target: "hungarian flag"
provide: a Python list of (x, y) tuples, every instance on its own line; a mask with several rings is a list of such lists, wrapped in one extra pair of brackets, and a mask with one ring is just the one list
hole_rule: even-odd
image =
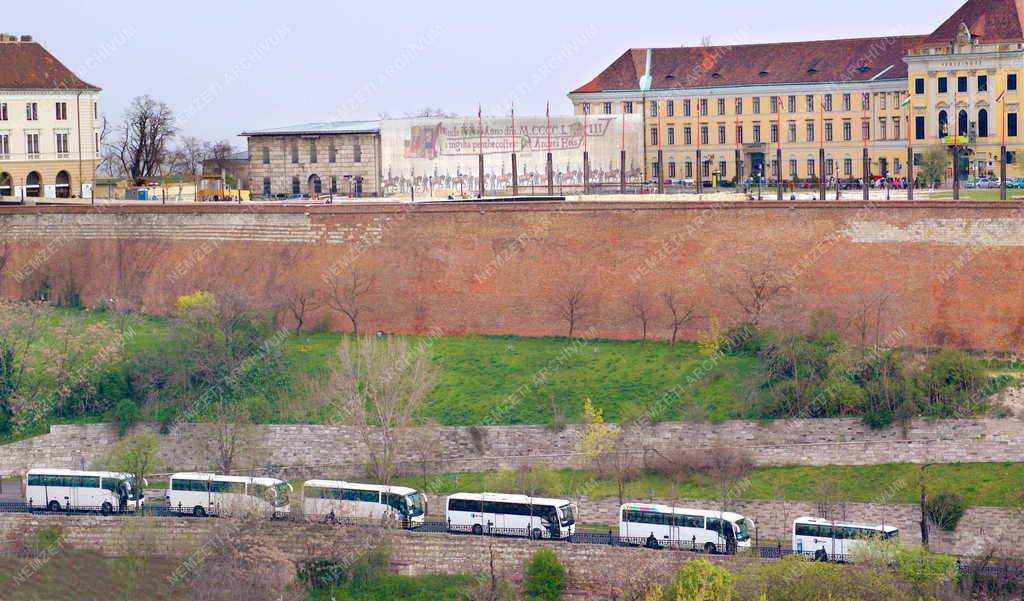
[(1005, 96), (1005, 89), (1003, 92), (999, 94), (995, 101), (997, 103), (998, 103), (1002, 102)]
[(901, 103), (900, 107), (902, 108), (907, 106), (911, 104), (912, 98), (913, 97), (908, 95), (906, 99)]

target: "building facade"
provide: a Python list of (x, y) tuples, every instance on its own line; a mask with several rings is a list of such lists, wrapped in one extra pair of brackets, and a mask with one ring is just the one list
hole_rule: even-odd
[[(769, 179), (808, 181), (823, 177), (850, 180), (907, 176), (908, 144), (913, 143), (916, 161), (932, 148), (948, 152), (951, 167), (954, 146), (959, 154), (962, 177), (998, 174), (1005, 111), (1008, 176), (1024, 176), (1024, 170), (1016, 163), (1014, 150), (1020, 143), (1018, 81), (1024, 69), (1024, 20), (1016, 0), (970, 0), (930, 35), (690, 48), (631, 49), (591, 81), (568, 94), (576, 114), (642, 113), (646, 178), (743, 179), (760, 172)], [(867, 147), (869, 160), (862, 160)]]
[(380, 125), (378, 121), (321, 123), (246, 132), (242, 133), (248, 140), (250, 190), (255, 195), (265, 197), (326, 194), (362, 196), (377, 196), (380, 190)]
[(99, 88), (81, 80), (31, 37), (0, 34), (0, 167), (0, 200), (91, 197), (100, 156)]

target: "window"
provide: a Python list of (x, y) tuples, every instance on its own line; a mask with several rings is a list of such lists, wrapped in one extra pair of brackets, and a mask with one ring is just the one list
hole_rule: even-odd
[(295, 143), (291, 147), (291, 161), (294, 165), (299, 163), (299, 156), (298, 147)]
[(26, 151), (30, 158), (39, 158), (40, 151), (39, 142), (39, 133), (26, 133)]
[(705, 179), (710, 177), (710, 169), (711, 161), (705, 159), (702, 166), (702, 175)]
[(862, 140), (870, 140), (870, 121), (866, 119), (862, 121)]
[(719, 177), (723, 179), (727, 177), (727, 164), (725, 160), (720, 160), (718, 165)]
[(957, 136), (966, 136), (968, 133), (968, 115), (966, 110), (961, 110), (958, 114), (958, 127)]
[(658, 105), (657, 101), (652, 101), (648, 104), (650, 104), (650, 116), (653, 117), (657, 117), (658, 115)]
[(726, 103), (724, 98), (719, 98), (717, 101), (717, 115), (726, 115)]
[(666, 115), (669, 117), (673, 117), (675, 112), (674, 109), (674, 100), (666, 100)]
[(772, 176), (777, 179), (779, 178), (779, 162), (773, 159), (771, 162), (771, 166)]
[(770, 112), (773, 114), (779, 112), (780, 108), (778, 104), (779, 100), (778, 96), (771, 96), (770, 99)]
[(795, 159), (791, 159), (789, 162), (789, 170), (791, 178), (798, 178), (798, 161)]
[(332, 141), (329, 146), (329, 155), (328, 157), (329, 163), (336, 163), (337, 159), (337, 149), (334, 143)]
[(38, 120), (38, 107), (37, 103), (26, 103), (26, 119), (29, 121), (33, 121)]
[(738, 144), (744, 144), (744, 129), (741, 123), (740, 125), (737, 125), (736, 132), (736, 140)]
[(676, 515), (676, 524), (678, 527), (703, 529), (705, 526), (705, 518), (701, 516), (681, 515)]
[(708, 116), (708, 98), (702, 98), (699, 102), (699, 110), (701, 116)]
[(69, 154), (69, 134), (66, 132), (56, 132), (55, 136), (56, 152), (60, 155), (64, 155), (63, 159)]
[(988, 80), (987, 75), (979, 75), (977, 80), (978, 92), (984, 92), (988, 90)]
[(669, 126), (667, 129), (667, 145), (671, 146), (675, 144), (675, 131), (673, 126)]
[(5, 157), (10, 154), (9, 139), (9, 135), (5, 133), (0, 133), (0, 157)]
[(691, 100), (687, 99), (683, 101), (683, 115), (687, 117), (691, 116), (692, 112), (691, 105)]
[(755, 123), (753, 126), (753, 143), (761, 143), (761, 127), (760, 123)]
[(761, 102), (760, 97), (756, 97), (752, 99), (752, 112), (755, 114), (760, 114)]
[(852, 125), (850, 121), (843, 121), (843, 141), (852, 141)]
[[(342, 493), (342, 500), (369, 503), (381, 503), (380, 495), (377, 491), (359, 490), (345, 489)], [(476, 504), (476, 509), (469, 509), (469, 511), (479, 511), (479, 503)], [(473, 502), (465, 501), (467, 503), (471, 503)]]
[(815, 159), (807, 159), (807, 173), (808, 177), (815, 177)]
[(610, 102), (605, 102), (603, 105), (603, 109), (605, 114), (611, 114), (612, 112), (612, 103)]
[(653, 146), (657, 146), (659, 143), (658, 130), (656, 127), (652, 127), (650, 131), (650, 144)]
[(676, 164), (674, 161), (670, 161), (669, 164), (669, 173), (668, 177), (671, 178), (676, 178)]
[(914, 83), (915, 89), (915, 94), (919, 95), (923, 95), (925, 91), (925, 80), (922, 78), (916, 78)]
[(862, 93), (862, 111), (866, 111), (870, 110), (870, 105), (871, 95), (868, 93)]
[(298, 176), (293, 176), (292, 181), (292, 194), (297, 195), (301, 193), (301, 185), (300, 180)]
[(843, 94), (842, 101), (842, 111), (848, 111), (852, 110), (851, 98), (851, 94), (847, 93)]
[(901, 160), (899, 157), (895, 157), (897, 158), (894, 158), (894, 168), (896, 172), (896, 173), (900, 173), (902, 169), (901, 168)]
[(591, 114), (590, 103), (585, 103), (581, 105), (582, 113), (587, 115)]
[(985, 109), (980, 109), (978, 113), (977, 132), (978, 136), (984, 138), (989, 136), (989, 126), (988, 111)]
[(101, 150), (101, 141), (100, 134), (97, 130), (94, 134), (94, 146), (96, 157), (99, 158)]
[(656, 161), (652, 163), (652, 169), (653, 175), (655, 179), (660, 179), (661, 175), (660, 168), (660, 164)]
[(893, 135), (894, 139), (899, 140), (901, 139), (901, 123), (902, 119), (899, 117), (893, 117), (892, 122), (893, 120)]
[[(1018, 84), (1018, 74), (1007, 74), (1007, 80), (1006, 89), (1012, 91), (1017, 90)], [(6, 109), (4, 105), (3, 109), (5, 114)]]
[(776, 122), (772, 122), (770, 126), (770, 142), (775, 143), (779, 141), (779, 135), (778, 126)]
[(93, 115), (94, 119), (98, 119), (98, 102), (93, 102)]
[(743, 115), (743, 98), (735, 98), (735, 115)]
[(8, 121), (8, 107), (6, 102), (0, 102), (0, 121)]
[(833, 108), (832, 101), (832, 94), (828, 94), (823, 96), (824, 112), (831, 112)]
[(684, 129), (684, 145), (692, 145), (692, 131), (690, 126), (686, 126)]
[(724, 125), (718, 125), (718, 144), (726, 144), (727, 135), (726, 126)]
[(879, 109), (883, 111), (887, 109), (887, 94), (881, 93), (883, 94), (879, 94)]
[(691, 161), (687, 161), (684, 165), (684, 178), (693, 178), (693, 164)]
[(55, 104), (56, 112), (56, 120), (60, 121), (67, 120), (67, 102), (58, 102)]
[(318, 162), (318, 156), (317, 147), (315, 142), (310, 142), (309, 153), (309, 160), (310, 164)]
[(948, 122), (948, 113), (944, 110), (940, 110), (938, 116), (938, 127), (939, 137), (941, 138), (949, 135)]
[(270, 196), (272, 192), (271, 191), (271, 177), (263, 177), (263, 196)]
[(448, 511), (473, 512), (478, 512), (482, 510), (482, 503), (478, 501), (463, 499), (448, 499)]
[(790, 121), (787, 125), (788, 134), (787, 135), (788, 142), (792, 143), (796, 142), (797, 138), (797, 126), (796, 122)]
[(1015, 111), (1014, 113), (1007, 113), (1007, 135), (1011, 137), (1016, 137), (1018, 134), (1018, 115)]
[(353, 147), (353, 163), (360, 163), (362, 158), (361, 151), (361, 147), (359, 143), (355, 143)]
[(852, 160), (851, 158), (844, 158), (844, 175), (847, 177), (851, 177), (853, 173)]
[(887, 120), (884, 118), (880, 118), (878, 128), (878, 136), (879, 140), (887, 140)]
[(968, 90), (968, 78), (965, 76), (961, 76), (957, 78), (957, 89), (959, 93), (966, 93)]
[(814, 112), (815, 108), (814, 103), (814, 95), (806, 95), (805, 101), (806, 107), (806, 112)]
[(625, 104), (625, 113), (630, 114), (634, 113), (633, 108), (633, 102), (631, 101), (626, 101)]
[[(938, 86), (938, 94), (948, 94), (948, 77), (940, 77), (937, 82)], [(924, 93), (923, 89), (917, 92), (919, 95)]]
[(829, 177), (833, 176), (834, 172), (834, 160), (830, 158), (826, 159), (825, 168), (826, 169), (825, 176), (829, 176)]
[(268, 147), (262, 147), (261, 151), (262, 157), (262, 164), (270, 164), (270, 152)]
[(815, 127), (813, 122), (806, 122), (806, 134), (808, 142), (813, 142), (815, 139)]
[(796, 96), (788, 96), (788, 110), (791, 114), (796, 112), (797, 101)]
[(832, 121), (826, 121), (824, 125), (824, 131), (825, 141), (829, 142), (833, 142), (833, 125)]
[(707, 125), (702, 125), (700, 131), (700, 143), (705, 145), (709, 143), (709, 129)]

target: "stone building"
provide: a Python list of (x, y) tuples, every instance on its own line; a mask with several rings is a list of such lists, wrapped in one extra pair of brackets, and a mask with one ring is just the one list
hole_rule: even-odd
[(249, 152), (245, 150), (227, 156), (223, 158), (211, 158), (203, 161), (202, 173), (209, 175), (220, 175), (223, 171), (229, 179), (233, 178), (234, 182), (228, 181), (228, 187), (246, 190), (250, 190), (251, 183), (249, 161)]
[(266, 197), (299, 195), (328, 194), (363, 196), (379, 195), (381, 174), (380, 151), (380, 123), (375, 121), (320, 123), (245, 132), (240, 135), (248, 137), (250, 188), (254, 195)]
[[(961, 154), (960, 172), (963, 177), (998, 174), (1004, 108), (1009, 176), (1024, 175), (1013, 151), (1023, 142), (1017, 121), (1020, 109), (1019, 78), (1024, 68), (1024, 14), (1017, 0), (970, 0), (929, 35), (744, 45), (630, 49), (592, 80), (569, 94), (576, 114), (641, 113), (644, 118), (645, 169), (648, 177), (709, 179), (715, 171), (725, 180), (760, 172), (769, 178), (812, 180), (823, 176), (850, 179), (906, 175), (908, 136), (913, 136), (915, 163), (928, 149), (944, 149), (951, 155), (955, 145)], [(863, 148), (869, 149), (868, 169), (863, 162)], [(825, 148), (824, 165), (818, 150)], [(782, 165), (775, 158), (781, 148)], [(658, 150), (665, 165), (658, 165)], [(996, 101), (1005, 92), (1002, 106)]]
[(30, 36), (0, 35), (0, 200), (51, 198), (91, 197), (95, 179), (94, 174), (99, 161), (99, 88), (80, 79)]

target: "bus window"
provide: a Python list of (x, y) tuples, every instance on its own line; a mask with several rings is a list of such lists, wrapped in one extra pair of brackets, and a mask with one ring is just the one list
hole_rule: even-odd
[(423, 495), (419, 491), (405, 496), (405, 503), (408, 511), (407, 512), (410, 517), (414, 517), (424, 515), (425, 511), (425, 505)]

